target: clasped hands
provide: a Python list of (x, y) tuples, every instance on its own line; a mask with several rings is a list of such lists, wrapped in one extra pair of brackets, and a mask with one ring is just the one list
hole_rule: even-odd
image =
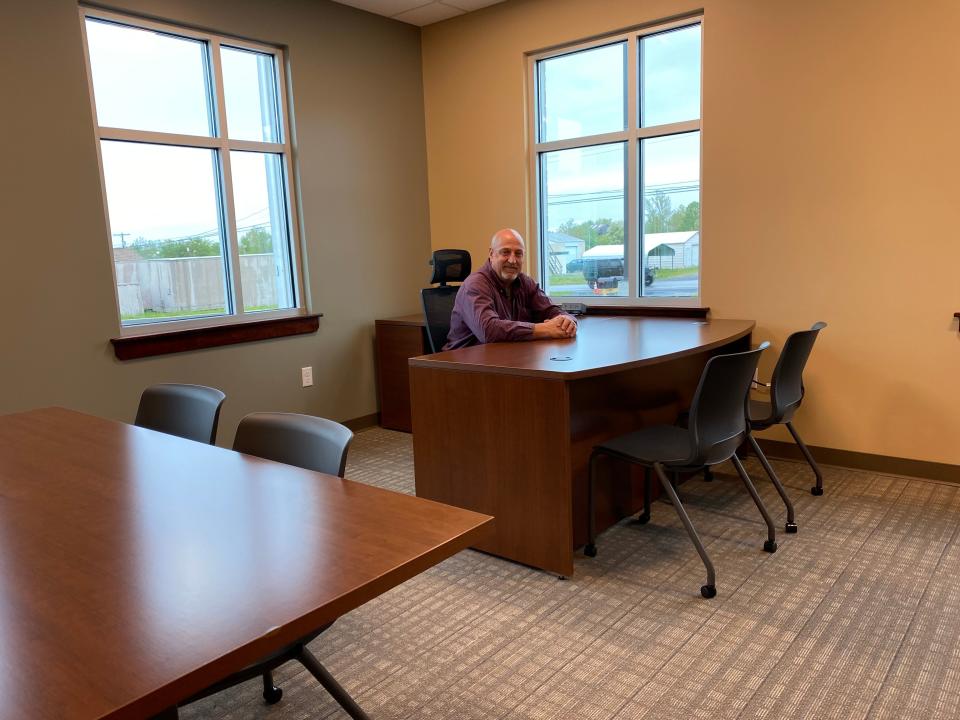
[(577, 323), (568, 315), (562, 314), (554, 317), (540, 324), (543, 329), (543, 336), (549, 338), (572, 338), (576, 336), (577, 330)]

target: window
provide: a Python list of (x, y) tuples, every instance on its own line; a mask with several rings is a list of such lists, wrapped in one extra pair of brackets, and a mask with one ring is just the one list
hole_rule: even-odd
[(699, 298), (700, 189), (701, 21), (699, 17), (544, 53), (531, 57), (533, 92), (531, 176), (537, 180), (535, 194), (540, 276), (546, 292), (553, 297), (583, 297), (614, 296), (620, 302), (650, 298)]
[(81, 12), (120, 319), (125, 332), (134, 334), (183, 327), (197, 327), (300, 314), (296, 231), (291, 190), (290, 142), (281, 49), (85, 8)]

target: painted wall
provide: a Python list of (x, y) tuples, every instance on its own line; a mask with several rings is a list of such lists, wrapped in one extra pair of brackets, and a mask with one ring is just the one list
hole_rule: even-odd
[[(250, 411), (269, 410), (308, 412), (344, 421), (376, 412), (373, 354), (374, 318), (416, 312), (428, 272), (429, 238), (419, 29), (324, 0), (212, 0), (201, 3), (178, 0), (117, 0), (115, 8), (289, 47), (305, 248), (312, 310), (324, 314), (317, 334), (119, 363), (107, 341), (119, 332), (113, 292), (107, 223), (104, 219), (77, 4), (70, 0), (37, 0), (5, 6), (0, 31), (0, 64), (5, 102), (0, 125), (0, 210), (4, 264), (0, 286), (4, 320), (0, 356), (0, 413), (55, 404), (122, 420), (132, 420), (142, 387), (164, 381), (209, 384), (228, 394), (221, 421), (220, 444), (230, 444), (239, 418)], [(313, 365), (315, 387), (301, 390), (299, 367)]]
[[(953, 35), (960, 18), (960, 5), (953, 0), (788, 3), (765, 0), (702, 0), (705, 21), (703, 47), (702, 300), (715, 317), (756, 319), (755, 341), (770, 339), (774, 349), (760, 366), (767, 375), (788, 333), (827, 320), (807, 370), (808, 400), (796, 419), (809, 444), (960, 465), (960, 339), (953, 313), (960, 310), (960, 245), (955, 236), (960, 149), (954, 123), (960, 112), (960, 58)], [(431, 229), (434, 247), (464, 246), (480, 259), (495, 228), (512, 225), (529, 232), (526, 174), (526, 53), (697, 10), (682, 0), (512, 0), (423, 30), (423, 55)], [(787, 440), (786, 432), (773, 431), (767, 436)]]

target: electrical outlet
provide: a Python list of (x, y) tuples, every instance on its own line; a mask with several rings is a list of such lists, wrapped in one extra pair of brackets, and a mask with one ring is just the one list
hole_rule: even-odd
[(312, 366), (311, 366), (301, 368), (301, 379), (302, 387), (308, 387), (313, 385), (313, 377)]

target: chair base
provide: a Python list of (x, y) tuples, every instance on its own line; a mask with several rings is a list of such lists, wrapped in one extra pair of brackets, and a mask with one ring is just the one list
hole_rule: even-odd
[(811, 494), (815, 496), (822, 496), (824, 491), (822, 487), (814, 486), (815, 487), (811, 487)]
[(778, 544), (774, 541), (769, 539), (764, 542), (763, 548), (765, 552), (771, 553), (775, 553), (778, 548)]
[(709, 599), (716, 597), (717, 591), (715, 585), (703, 585), (700, 590), (701, 594), (704, 598)]
[(795, 523), (789, 522), (785, 524), (785, 531), (789, 534), (796, 534), (798, 531), (798, 525)]

